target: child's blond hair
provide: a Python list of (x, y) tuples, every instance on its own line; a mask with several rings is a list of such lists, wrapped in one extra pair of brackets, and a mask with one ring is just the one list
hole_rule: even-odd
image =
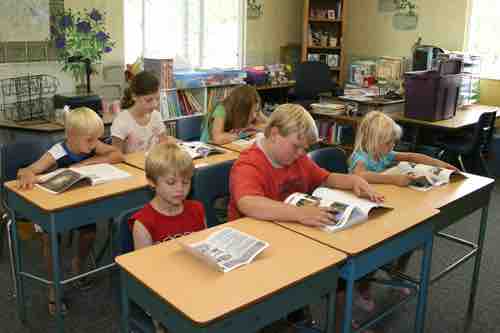
[(97, 114), (96, 112), (89, 108), (85, 107), (80, 107), (75, 109), (68, 112), (65, 117), (65, 129), (66, 135), (70, 134), (95, 136), (99, 137), (103, 135), (104, 131), (104, 126), (101, 118)]
[(318, 141), (318, 132), (315, 121), (309, 113), (301, 106), (297, 104), (282, 104), (274, 110), (270, 117), (264, 132), (266, 139), (270, 136), (272, 127), (277, 128), (281, 136), (285, 137), (291, 134), (297, 133), (300, 138), (305, 138), (310, 145)]
[(401, 138), (402, 130), (400, 126), (395, 123), (393, 119), (381, 112), (377, 111), (371, 111), (363, 118), (357, 130), (356, 138), (354, 148), (354, 152), (363, 152), (375, 157), (380, 150), (381, 145), (397, 141)]
[(180, 176), (186, 178), (192, 178), (194, 167), (192, 159), (188, 153), (180, 148), (177, 144), (169, 143), (164, 143), (162, 144), (157, 144), (150, 150), (145, 162), (145, 171), (146, 177), (155, 184), (159, 177), (169, 175)]

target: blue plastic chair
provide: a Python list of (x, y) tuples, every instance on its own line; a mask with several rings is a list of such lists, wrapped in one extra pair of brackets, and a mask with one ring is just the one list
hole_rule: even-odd
[[(114, 251), (115, 256), (130, 252), (134, 250), (133, 237), (128, 224), (129, 219), (131, 218), (133, 214), (142, 208), (142, 207), (135, 207), (124, 212), (123, 212), (115, 222), (115, 234), (118, 236), (115, 238)], [(132, 302), (130, 302), (130, 312), (129, 321), (131, 329), (146, 333), (155, 333), (155, 328), (151, 318), (139, 306)], [(119, 289), (122, 288), (120, 282), (118, 282)]]
[(308, 155), (314, 162), (324, 169), (330, 172), (343, 173), (348, 173), (348, 168), (346, 152), (342, 149), (337, 147), (325, 147), (309, 152)]
[(217, 210), (214, 206), (216, 200), (220, 198), (225, 198), (229, 196), (229, 176), (233, 161), (227, 161), (195, 169), (192, 184), (191, 198), (199, 201), (203, 203), (207, 221), (207, 226), (210, 227), (223, 223), (217, 216)]
[(181, 118), (176, 121), (176, 137), (183, 141), (199, 141), (201, 134), (201, 127), (203, 122), (204, 116), (200, 115), (201, 116), (196, 116), (184, 118)]

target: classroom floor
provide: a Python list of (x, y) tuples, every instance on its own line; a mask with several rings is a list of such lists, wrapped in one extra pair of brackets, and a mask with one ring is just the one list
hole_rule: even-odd
[[(119, 319), (118, 300), (115, 288), (116, 282), (116, 273), (102, 273), (97, 277), (94, 288), (86, 292), (80, 292), (68, 286), (66, 295), (69, 301), (70, 312), (65, 321), (67, 332), (119, 332), (118, 323)], [(500, 240), (500, 206), (495, 205), (500, 201), (500, 185), (496, 185), (490, 205), (489, 221), (478, 290), (476, 301), (475, 319), (470, 333), (479, 333), (498, 332), (500, 321), (497, 310), (500, 306), (500, 269), (500, 259), (498, 255)], [(461, 331), (465, 314), (473, 265), (472, 260), (430, 288), (425, 332), (453, 333)], [(27, 308), (28, 320), (25, 327), (17, 319), (15, 300), (11, 296), (11, 285), (8, 264), (7, 249), (4, 248), (0, 263), (0, 310), (0, 333), (46, 333), (55, 331), (55, 325), (47, 311), (45, 288), (34, 282), (28, 282), (27, 287), (29, 298)], [(411, 301), (400, 310), (380, 324), (376, 326), (376, 332), (411, 332), (413, 328), (415, 301)], [(451, 258), (456, 258), (464, 250), (442, 239), (436, 239), (434, 243), (433, 270), (437, 271)], [(476, 239), (480, 213), (475, 213), (449, 229), (455, 233), (471, 239)], [(40, 245), (39, 241), (29, 241), (24, 244), (27, 255), (25, 263), (36, 272), (40, 272), (44, 269), (41, 264)], [(398, 298), (400, 294), (377, 286), (375, 290), (377, 306), (389, 303)], [(417, 273), (420, 255), (417, 251), (410, 263), (410, 272)], [(64, 247), (66, 268), (68, 268), (71, 251)], [(361, 311), (356, 309), (356, 316), (361, 319), (367, 315)], [(320, 323), (322, 318), (321, 311), (315, 311)], [(104, 236), (98, 242), (102, 244)]]

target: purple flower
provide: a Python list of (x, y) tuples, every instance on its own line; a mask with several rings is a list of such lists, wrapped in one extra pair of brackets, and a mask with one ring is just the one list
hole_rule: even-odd
[(81, 21), (77, 23), (76, 28), (77, 26), (77, 31), (81, 33), (89, 33), (91, 29), (91, 27), (89, 23), (85, 21)]
[(66, 46), (66, 42), (64, 37), (58, 37), (57, 39), (56, 37), (55, 43), (55, 47), (58, 49), (62, 49)]
[(110, 53), (112, 50), (112, 48), (108, 46), (107, 45), (104, 49), (104, 53)]
[(91, 19), (95, 21), (96, 22), (98, 22), (102, 20), (102, 16), (99, 12), (98, 10), (94, 9), (90, 12), (90, 14), (89, 15)]
[(73, 23), (72, 17), (69, 15), (65, 15), (61, 17), (59, 24), (62, 29), (64, 29), (72, 25)]
[(96, 32), (96, 39), (99, 41), (106, 41), (109, 37), (105, 32), (101, 31), (100, 30), (97, 34)]

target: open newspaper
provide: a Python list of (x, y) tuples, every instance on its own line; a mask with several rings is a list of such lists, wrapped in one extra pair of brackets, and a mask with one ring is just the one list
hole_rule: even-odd
[(186, 244), (181, 241), (180, 242), (185, 249), (199, 258), (223, 272), (227, 272), (241, 266), (249, 263), (261, 252), (270, 245), (266, 242), (258, 239), (252, 236), (232, 228), (226, 227), (215, 232), (206, 239), (196, 243), (190, 244)]
[(130, 174), (110, 164), (96, 164), (75, 168), (66, 168), (58, 169), (50, 173), (41, 176), (37, 186), (51, 193), (56, 194), (63, 192), (72, 187), (83, 185), (95, 185), (111, 181), (130, 177)]
[(189, 142), (179, 142), (180, 147), (189, 153), (192, 159), (204, 158), (208, 156), (218, 154), (222, 154), (226, 152), (225, 150), (216, 147), (202, 142), (196, 141)]
[(353, 225), (363, 222), (367, 220), (370, 212), (374, 209), (383, 209), (388, 210), (393, 208), (383, 205), (361, 198), (357, 197), (352, 193), (323, 187), (319, 187), (310, 195), (302, 193), (292, 193), (285, 201), (285, 203), (297, 206), (310, 206), (329, 207), (334, 214), (334, 219), (333, 224), (322, 227), (327, 231), (332, 232), (339, 231), (348, 228)]
[(385, 171), (384, 174), (395, 175), (413, 175), (417, 178), (410, 182), (409, 187), (421, 191), (427, 191), (434, 187), (440, 186), (449, 183), (450, 181), (463, 179), (467, 177), (458, 171), (432, 166), (403, 161), (398, 163), (397, 165)]

